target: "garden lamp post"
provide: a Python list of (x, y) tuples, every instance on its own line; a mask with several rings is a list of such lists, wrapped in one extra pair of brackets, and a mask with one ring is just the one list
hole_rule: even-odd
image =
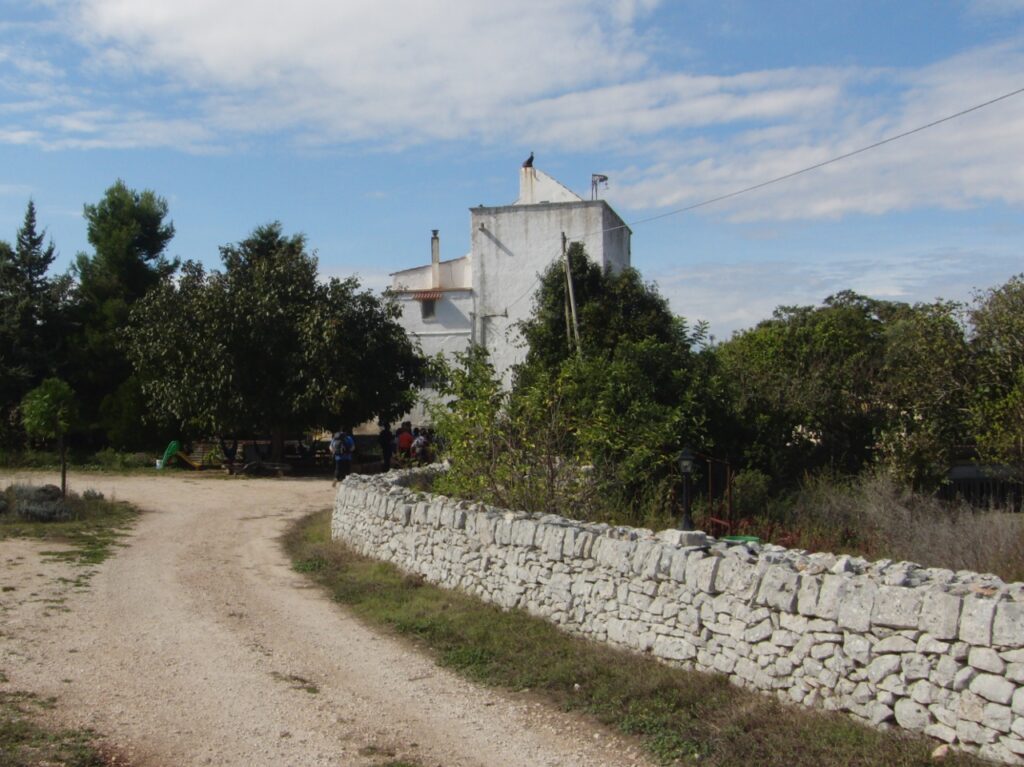
[(696, 455), (689, 446), (684, 446), (677, 460), (683, 479), (683, 508), (680, 529), (690, 531), (694, 529), (691, 513), (691, 481)]

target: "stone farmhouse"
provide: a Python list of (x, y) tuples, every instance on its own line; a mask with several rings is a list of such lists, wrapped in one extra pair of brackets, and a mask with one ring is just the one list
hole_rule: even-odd
[[(439, 235), (435, 229), (431, 242), (431, 263), (393, 273), (391, 289), (403, 308), (402, 323), (409, 335), (418, 341), (426, 355), (444, 354), (449, 357), (475, 343), (486, 347), (498, 373), (508, 381), (510, 369), (526, 355), (515, 324), (529, 316), (540, 274), (553, 262), (561, 258), (563, 232), (569, 242), (583, 242), (590, 259), (617, 272), (630, 265), (631, 230), (605, 200), (585, 200), (528, 161), (521, 169), (519, 198), (509, 205), (470, 208), (471, 252), (456, 259), (441, 260)], [(596, 197), (597, 183), (592, 184), (592, 197)]]

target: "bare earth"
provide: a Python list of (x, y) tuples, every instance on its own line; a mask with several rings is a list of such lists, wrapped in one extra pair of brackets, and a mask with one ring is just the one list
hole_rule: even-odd
[[(46, 547), (26, 540), (0, 540), (0, 669), (10, 678), (4, 687), (58, 698), (57, 716), (64, 724), (91, 727), (104, 735), (116, 751), (136, 765), (380, 765), (403, 759), (427, 766), (646, 765), (634, 745), (589, 722), (536, 702), (529, 694), (493, 692), (462, 681), (401, 640), (375, 633), (336, 605), (291, 568), (277, 540), (292, 519), (332, 505), (333, 492), (327, 480), (263, 480), (71, 474), (70, 486), (80, 492), (90, 487), (146, 510), (118, 554), (102, 565), (84, 588), (73, 583), (82, 570), (41, 556)], [(36, 484), (54, 480), (48, 474), (21, 475)], [(0, 488), (16, 477), (0, 473)]]

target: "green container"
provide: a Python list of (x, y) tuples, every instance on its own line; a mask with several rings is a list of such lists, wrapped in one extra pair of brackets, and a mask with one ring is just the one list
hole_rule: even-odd
[(756, 536), (738, 535), (733, 535), (731, 536), (725, 536), (720, 539), (722, 540), (734, 543), (761, 543), (760, 538)]

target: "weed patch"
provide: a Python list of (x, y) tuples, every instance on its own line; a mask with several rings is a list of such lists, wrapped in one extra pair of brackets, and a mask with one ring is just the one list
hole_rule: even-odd
[(17, 490), (13, 486), (0, 494), (5, 500), (4, 511), (0, 515), (0, 539), (11, 537), (35, 538), (49, 543), (69, 546), (66, 550), (43, 551), (45, 556), (85, 566), (99, 564), (110, 556), (125, 534), (127, 528), (138, 515), (138, 511), (126, 503), (107, 500), (97, 494), (87, 494), (81, 497), (70, 493), (65, 501), (66, 513), (46, 521), (26, 518), (17, 513)]
[(38, 723), (39, 716), (53, 705), (51, 700), (42, 699), (27, 693), (0, 691), (0, 764), (12, 767), (37, 767), (41, 765), (59, 765), (63, 767), (102, 767), (108, 763), (94, 745), (95, 735), (92, 731), (47, 728)]
[[(318, 567), (304, 571), (361, 618), (413, 639), (433, 653), (439, 662), (476, 681), (514, 691), (529, 689), (562, 709), (583, 712), (612, 727), (639, 738), (651, 754), (663, 764), (700, 764), (715, 767), (926, 767), (935, 742), (922, 738), (871, 729), (843, 715), (812, 711), (779, 703), (774, 698), (733, 687), (725, 678), (673, 668), (653, 660), (569, 636), (549, 624), (519, 611), (503, 611), (463, 594), (433, 587), (392, 567), (360, 555), (329, 539), (329, 510), (296, 522), (285, 538), (285, 545), (295, 563), (317, 561)], [(950, 754), (945, 765), (979, 767), (985, 763), (966, 754)]]

